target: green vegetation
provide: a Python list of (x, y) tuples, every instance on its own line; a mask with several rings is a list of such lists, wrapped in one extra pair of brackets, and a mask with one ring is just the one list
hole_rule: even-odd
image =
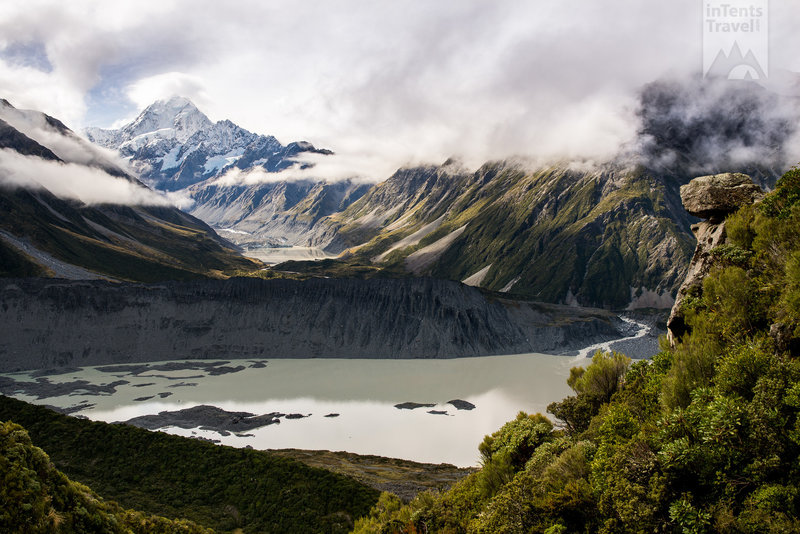
[(763, 203), (740, 210), (726, 220), (730, 242), (715, 254), (718, 263), (684, 309), (690, 331), (673, 347), (665, 346), (652, 360), (632, 363), (622, 355), (598, 353), (588, 368), (574, 368), (568, 382), (575, 394), (547, 408), (561, 422), (556, 429), (542, 416), (521, 414), (479, 445), (484, 467), (445, 492), (424, 492), (406, 505), (385, 493), (368, 515), (356, 524), (355, 533), (475, 532), (609, 533), (783, 533), (800, 532), (800, 233), (800, 169), (787, 172)]
[(355, 278), (361, 279), (376, 278), (394, 278), (409, 277), (408, 273), (398, 268), (383, 268), (367, 263), (362, 263), (355, 259), (345, 261), (334, 259), (325, 259), (314, 261), (288, 261), (275, 266), (275, 270), (290, 272), (307, 278), (312, 277)]
[(258, 278), (267, 279), (280, 279), (307, 280), (313, 278), (332, 278), (355, 279), (386, 278), (407, 278), (412, 275), (397, 267), (382, 267), (362, 262), (353, 257), (343, 260), (330, 258), (321, 260), (291, 260), (275, 265), (271, 268), (252, 271), (241, 270), (233, 272), (231, 276)]
[[(220, 532), (242, 529), (244, 533), (266, 532), (283, 533), (325, 533), (348, 532), (357, 518), (367, 513), (379, 496), (378, 492), (350, 478), (261, 451), (237, 449), (123, 425), (88, 421), (62, 415), (41, 407), (0, 396), (0, 421), (12, 421), (25, 427), (35, 444), (46, 451), (57, 468), (72, 479), (87, 485), (105, 497), (117, 501), (123, 506), (170, 518), (185, 518)], [(29, 490), (13, 498), (24, 499)]]
[(49, 458), (41, 449), (33, 446), (27, 433), (22, 427), (10, 422), (0, 422), (0, 520), (0, 531), (7, 533), (143, 533), (171, 533), (200, 534), (212, 531), (185, 520), (171, 521), (164, 518), (124, 509), (115, 503), (104, 501), (85, 486), (71, 481), (62, 473), (55, 469)]
[(272, 454), (300, 461), (308, 465), (325, 469), (351, 477), (371, 487), (384, 491), (389, 491), (403, 499), (408, 501), (421, 491), (428, 489), (438, 490), (447, 489), (460, 479), (475, 471), (475, 468), (461, 468), (448, 464), (429, 464), (379, 456), (358, 454), (341, 451), (284, 449), (270, 451)]

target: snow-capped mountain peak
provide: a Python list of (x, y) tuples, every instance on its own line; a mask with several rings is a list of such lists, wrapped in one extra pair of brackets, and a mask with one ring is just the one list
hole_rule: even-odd
[(167, 100), (160, 100), (150, 105), (131, 123), (123, 128), (123, 132), (128, 139), (132, 139), (142, 135), (158, 131), (163, 132), (163, 136), (173, 136), (179, 142), (184, 143), (200, 130), (210, 128), (213, 124), (189, 99), (175, 96)]
[(159, 100), (145, 108), (132, 122), (117, 130), (90, 128), (83, 131), (88, 139), (107, 148), (115, 149), (128, 160), (144, 181), (154, 188), (173, 191), (219, 176), (234, 166), (242, 169), (261, 167), (269, 172), (276, 172), (295, 164), (294, 157), (301, 152), (330, 152), (317, 150), (309, 142), (293, 143), (285, 147), (273, 137), (254, 134), (227, 120), (213, 122), (186, 97), (175, 96), (166, 100)]

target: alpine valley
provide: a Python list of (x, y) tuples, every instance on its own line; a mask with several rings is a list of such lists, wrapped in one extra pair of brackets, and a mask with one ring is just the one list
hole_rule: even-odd
[[(283, 178), (280, 171), (311, 166), (302, 156), (312, 153), (335, 159), (335, 154), (300, 141), (282, 145), (273, 137), (253, 134), (227, 121), (213, 123), (186, 98), (176, 97), (150, 105), (134, 121), (118, 130), (87, 129), (85, 137), (125, 157), (146, 183), (158, 190), (176, 192), (190, 201), (188, 212), (206, 222), (227, 238), (243, 247), (294, 246), (318, 248), (340, 259), (321, 264), (287, 263), (285, 270), (337, 275), (381, 271), (390, 276), (431, 276), (544, 302), (615, 309), (669, 308), (684, 277), (695, 242), (689, 227), (694, 220), (681, 206), (678, 189), (699, 173), (745, 171), (769, 188), (787, 165), (780, 147), (794, 128), (782, 119), (765, 119), (763, 111), (776, 105), (780, 97), (751, 84), (731, 84), (721, 89), (713, 83), (656, 82), (646, 87), (639, 96), (641, 125), (638, 141), (609, 162), (565, 162), (543, 166), (521, 159), (490, 162), (471, 172), (456, 162), (399, 169), (394, 175), (370, 177), (374, 186), (357, 179), (336, 181)], [(736, 150), (768, 147), (768, 157), (733, 158)], [(710, 157), (708, 146), (729, 147), (730, 155)], [(707, 104), (699, 114), (692, 111), (699, 97)], [(732, 116), (725, 109), (734, 101), (740, 114)]]
[[(763, 112), (782, 98), (753, 84), (658, 83), (640, 93), (638, 138), (609, 161), (536, 162), (522, 158), (491, 161), (471, 170), (457, 160), (400, 168), (391, 175), (332, 180), (310, 178), (319, 159), (338, 157), (330, 150), (249, 132), (228, 121), (212, 122), (186, 97), (156, 101), (120, 130), (87, 129), (80, 137), (54, 117), (0, 101), (0, 432), (0, 530), (12, 532), (547, 532), (790, 532), (798, 530), (797, 448), (798, 246), (793, 230), (798, 214), (798, 170), (788, 171), (782, 147), (795, 125)], [(323, 250), (327, 259), (269, 264), (253, 258), (264, 248)], [(670, 342), (663, 336), (670, 307)]]

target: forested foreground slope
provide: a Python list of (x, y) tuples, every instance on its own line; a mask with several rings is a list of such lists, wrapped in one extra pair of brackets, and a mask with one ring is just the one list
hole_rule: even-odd
[(521, 414), (480, 444), (483, 468), (444, 493), (422, 493), (407, 505), (386, 493), (368, 516), (357, 523), (355, 532), (545, 532), (550, 534), (584, 532), (731, 532), (800, 532), (800, 249), (800, 169), (785, 174), (771, 195), (726, 217), (727, 239), (713, 250), (714, 266), (701, 284), (681, 304), (687, 330), (674, 346), (667, 346), (651, 360), (633, 363), (621, 354), (597, 354), (588, 369), (574, 368), (568, 382), (576, 394), (548, 407), (561, 423), (555, 428), (544, 416)]
[(88, 487), (70, 480), (53, 466), (49, 457), (40, 449), (32, 445), (28, 433), (19, 425), (10, 422), (0, 423), (0, 473), (2, 477), (0, 488), (0, 528), (4, 532), (23, 532), (30, 533), (65, 532), (151, 533), (155, 532), (172, 533), (206, 533), (210, 531), (187, 521), (171, 521), (164, 518), (124, 509), (115, 503), (103, 501)]
[[(245, 533), (342, 533), (350, 530), (355, 519), (367, 513), (378, 497), (378, 492), (350, 478), (261, 451), (220, 446), (208, 442), (144, 430), (126, 425), (95, 422), (62, 415), (43, 407), (0, 396), (0, 421), (12, 421), (27, 428), (33, 443), (48, 453), (50, 462), (39, 449), (35, 448), (17, 425), (4, 424), (10, 437), (3, 438), (0, 462), (0, 532), (59, 532), (51, 521), (68, 521), (62, 532), (161, 532), (199, 532), (205, 530), (184, 522), (172, 524), (147, 514), (186, 519), (219, 532), (241, 531)], [(127, 512), (117, 505), (99, 502), (92, 490), (127, 507), (147, 513)], [(137, 529), (125, 522), (135, 520), (153, 526)], [(70, 483), (55, 468), (73, 480), (89, 485), (92, 489)], [(118, 526), (104, 527), (115, 521), (111, 516), (117, 517)]]

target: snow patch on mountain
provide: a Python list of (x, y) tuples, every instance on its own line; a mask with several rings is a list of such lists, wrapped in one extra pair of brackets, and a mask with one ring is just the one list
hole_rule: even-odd
[(214, 172), (215, 173), (232, 165), (244, 154), (244, 148), (238, 148), (228, 152), (228, 153), (222, 155), (210, 157), (205, 163), (204, 168), (207, 173)]
[(162, 159), (162, 169), (164, 170), (173, 168), (178, 167), (183, 160), (182, 157), (179, 161), (178, 157), (180, 152), (181, 146), (176, 146), (168, 152)]

